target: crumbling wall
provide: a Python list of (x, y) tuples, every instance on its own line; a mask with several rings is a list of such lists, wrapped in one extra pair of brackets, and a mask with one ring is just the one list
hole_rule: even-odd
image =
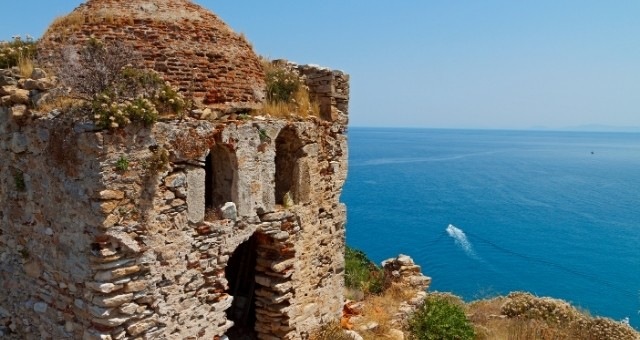
[[(302, 339), (322, 323), (340, 317), (342, 303), (345, 208), (339, 200), (346, 173), (346, 110), (330, 109), (338, 113), (334, 122), (312, 117), (295, 121), (258, 117), (240, 120), (212, 121), (191, 119), (158, 122), (151, 127), (134, 125), (114, 130), (95, 130), (93, 124), (67, 120), (64, 113), (11, 115), (8, 107), (0, 107), (0, 157), (12, 161), (0, 163), (0, 285), (11, 293), (0, 296), (0, 333), (13, 338), (90, 339), (163, 338), (196, 339), (235, 334), (233, 310), (252, 314), (242, 331), (253, 332), (261, 339)], [(254, 243), (248, 254), (256, 263), (246, 272), (242, 265), (232, 269), (229, 262), (248, 240)], [(252, 284), (235, 295), (229, 274), (252, 275)], [(276, 164), (280, 152), (294, 152), (292, 171), (279, 173)], [(277, 199), (278, 176), (289, 176), (288, 202)], [(215, 177), (223, 174), (222, 199), (207, 198), (217, 194)], [(16, 171), (22, 173), (25, 186), (18, 185)], [(278, 150), (278, 142), (291, 146)]]
[[(83, 330), (91, 325), (91, 315), (85, 302), (93, 300), (85, 288), (94, 280), (93, 275), (102, 267), (93, 261), (94, 250), (91, 245), (103, 218), (102, 183), (100, 175), (101, 134), (86, 130), (85, 126), (55, 118), (57, 111), (37, 117), (25, 114), (26, 104), (7, 95), (0, 107), (0, 201), (0, 330), (0, 338), (17, 334), (19, 338), (51, 338), (58, 334), (65, 334), (69, 337), (82, 336)], [(5, 70), (3, 77), (3, 90), (18, 92), (35, 79), (19, 79), (13, 72)], [(39, 89), (24, 90), (32, 96), (42, 95)]]
[(317, 101), (320, 107), (320, 114), (323, 119), (330, 121), (337, 121), (346, 126), (348, 119), (349, 85), (349, 76), (342, 71), (325, 68), (314, 65), (298, 65), (294, 63), (289, 63), (300, 75), (309, 89), (310, 95), (313, 100)]

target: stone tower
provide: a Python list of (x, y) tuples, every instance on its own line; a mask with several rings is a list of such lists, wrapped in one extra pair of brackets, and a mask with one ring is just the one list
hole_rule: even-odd
[[(231, 338), (304, 339), (318, 324), (340, 317), (343, 299), (345, 206), (339, 200), (347, 169), (346, 125), (349, 87), (347, 74), (315, 66), (289, 64), (320, 106), (320, 117), (273, 118), (259, 114), (265, 91), (263, 68), (249, 44), (209, 11), (186, 0), (90, 0), (50, 27), (38, 46), (44, 63), (54, 65), (60, 50), (82, 44), (91, 37), (128, 43), (140, 53), (146, 67), (157, 71), (182, 92), (194, 98), (195, 108), (183, 118), (165, 119), (148, 126), (133, 124), (119, 129), (103, 129), (62, 109), (42, 111), (32, 104), (49, 92), (53, 80), (36, 71), (29, 80), (19, 75), (16, 69), (0, 70), (0, 289), (0, 335), (12, 339), (121, 339), (146, 338), (169, 339), (215, 339), (226, 334)], [(253, 116), (235, 114), (257, 109)], [(205, 120), (201, 112), (213, 111)]]

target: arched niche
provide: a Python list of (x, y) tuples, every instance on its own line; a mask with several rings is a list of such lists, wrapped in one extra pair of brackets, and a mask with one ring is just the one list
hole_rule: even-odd
[[(302, 161), (305, 155), (303, 149), (303, 144), (293, 126), (287, 126), (281, 130), (276, 139), (275, 172), (275, 200), (276, 204), (287, 205), (287, 203), (298, 203), (307, 199), (303, 195), (302, 184), (303, 167)], [(285, 197), (287, 193), (293, 202), (286, 202)]]
[(237, 167), (237, 161), (235, 155), (228, 148), (221, 144), (216, 144), (210, 151), (205, 161), (205, 206), (207, 210), (216, 210), (227, 202), (234, 202), (237, 198), (237, 185), (236, 181)]

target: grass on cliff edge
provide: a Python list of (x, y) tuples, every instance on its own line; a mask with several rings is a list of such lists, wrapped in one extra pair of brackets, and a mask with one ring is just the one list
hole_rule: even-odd
[[(450, 324), (458, 325), (463, 334), (470, 334), (468, 324), (473, 326), (474, 339), (483, 340), (535, 340), (570, 339), (605, 340), (640, 340), (640, 334), (628, 325), (605, 318), (592, 317), (586, 312), (579, 310), (562, 300), (536, 297), (528, 293), (517, 292), (504, 296), (474, 301), (466, 304), (459, 298), (445, 293), (429, 293), (430, 297), (446, 296), (446, 300), (458, 306), (458, 312), (445, 313), (453, 316), (441, 316), (440, 321), (428, 318), (424, 322), (431, 325), (421, 336), (407, 327), (403, 330), (407, 339), (428, 339), (429, 329)], [(416, 293), (401, 289), (395, 285), (383, 290), (382, 270), (369, 260), (364, 252), (347, 247), (345, 257), (345, 285), (347, 289), (346, 295), (355, 300), (361, 300), (363, 304), (361, 316), (348, 322), (343, 322), (341, 327), (356, 330), (365, 340), (382, 339), (393, 339), (390, 333), (392, 329), (391, 319), (396, 314), (401, 303), (413, 297)], [(334, 323), (324, 328), (313, 339), (317, 340), (332, 339), (343, 339), (335, 336), (343, 335), (335, 329), (339, 326)], [(363, 287), (377, 287), (379, 284), (380, 290), (374, 294), (370, 291), (365, 295)], [(438, 303), (437, 310), (455, 309), (448, 304)], [(360, 327), (375, 322), (377, 327), (362, 331)], [(354, 292), (359, 292), (360, 296), (353, 298)]]
[(383, 290), (383, 270), (367, 257), (365, 252), (346, 246), (345, 253), (345, 285), (350, 291), (347, 295), (352, 295), (351, 298), (357, 301), (362, 295), (375, 294), (380, 294)]

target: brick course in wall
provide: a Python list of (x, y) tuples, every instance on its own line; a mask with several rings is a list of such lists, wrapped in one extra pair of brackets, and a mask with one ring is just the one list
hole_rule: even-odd
[(157, 71), (174, 86), (178, 87), (185, 96), (194, 99), (198, 106), (205, 106), (223, 111), (252, 109), (259, 108), (265, 96), (264, 76), (260, 61), (244, 37), (234, 32), (213, 13), (187, 0), (89, 0), (49, 28), (39, 42), (39, 53), (41, 58), (48, 61), (51, 67), (59, 62), (60, 56), (54, 51), (61, 51), (67, 46), (83, 47), (91, 37), (104, 41), (118, 41), (134, 48), (144, 60), (144, 66)]

